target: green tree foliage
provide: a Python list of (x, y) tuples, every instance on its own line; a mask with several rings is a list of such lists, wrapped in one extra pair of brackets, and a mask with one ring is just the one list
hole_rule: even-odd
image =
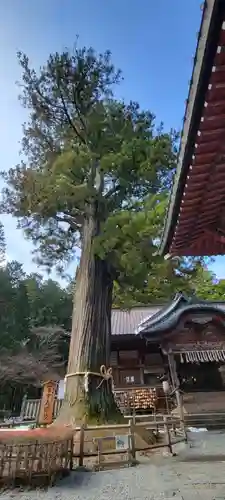
[(0, 265), (3, 265), (5, 260), (5, 256), (6, 244), (5, 240), (4, 227), (2, 223), (0, 221)]
[[(171, 265), (153, 257), (156, 251), (156, 242), (161, 232), (167, 198), (167, 193), (176, 162), (176, 132), (164, 133), (162, 126), (156, 129), (154, 114), (141, 110), (136, 102), (127, 104), (113, 100), (112, 88), (121, 81), (121, 73), (112, 66), (109, 52), (99, 56), (91, 49), (75, 49), (73, 53), (53, 54), (38, 74), (30, 68), (28, 59), (23, 53), (18, 55), (23, 74), (21, 101), (30, 113), (30, 122), (24, 126), (23, 149), (27, 160), (3, 175), (8, 185), (4, 190), (3, 210), (16, 216), (27, 237), (35, 243), (38, 261), (50, 268), (56, 263), (61, 270), (63, 261), (73, 260), (77, 245), (82, 246), (84, 221), (90, 216), (90, 210), (94, 211), (99, 226), (95, 231), (94, 252), (109, 263), (112, 274), (120, 286), (129, 285), (142, 289), (146, 284), (146, 278), (151, 274), (157, 278), (159, 267), (166, 280), (171, 271)], [(171, 295), (181, 283), (177, 272), (172, 275)], [(180, 266), (176, 262), (175, 271)]]
[[(61, 271), (66, 262), (74, 258), (77, 246), (81, 248), (81, 257), (76, 279), (72, 333), (68, 371), (73, 372), (98, 372), (101, 365), (109, 362), (111, 324), (110, 315), (113, 297), (113, 282), (117, 287), (117, 298), (125, 287), (134, 295), (141, 292), (142, 301), (146, 289), (154, 289), (159, 296), (170, 295), (187, 283), (194, 269), (179, 261), (176, 266), (155, 256), (156, 246), (162, 227), (166, 200), (176, 162), (176, 151), (177, 136), (173, 130), (166, 134), (162, 126), (156, 128), (154, 115), (150, 112), (141, 110), (137, 103), (131, 102), (127, 104), (114, 98), (113, 91), (121, 79), (121, 73), (114, 68), (109, 51), (99, 55), (92, 50), (75, 48), (73, 52), (53, 53), (44, 66), (37, 72), (31, 67), (27, 56), (19, 52), (18, 57), (22, 71), (21, 98), (23, 106), (29, 111), (29, 120), (23, 130), (22, 150), (25, 160), (5, 174), (6, 187), (3, 192), (2, 209), (16, 217), (27, 238), (33, 240), (37, 261), (50, 269), (55, 263)], [(77, 402), (66, 406), (66, 420), (71, 415), (79, 419), (86, 413), (91, 418), (106, 420), (116, 412), (115, 406), (109, 384), (102, 384), (100, 390), (96, 390), (101, 380), (94, 376), (88, 392), (84, 398), (82, 382), (78, 377), (68, 379), (67, 390), (68, 401)], [(161, 293), (163, 284), (165, 292)]]
[(218, 280), (213, 272), (209, 271), (207, 267), (199, 266), (198, 265), (195, 276), (193, 280), (193, 285), (197, 296), (205, 300), (222, 302), (225, 301), (225, 279)]
[[(72, 307), (71, 296), (56, 283), (49, 280), (45, 281), (39, 276), (27, 276), (18, 262), (11, 262), (0, 268), (0, 410), (5, 407), (19, 411), (23, 394), (27, 391), (35, 397), (34, 387), (40, 387), (41, 382), (47, 377), (54, 377), (58, 379), (64, 376), (68, 357), (69, 339), (66, 328), (70, 329)], [(31, 281), (34, 286), (31, 288)], [(51, 291), (51, 297), (48, 296)]]
[(44, 281), (40, 276), (33, 274), (26, 277), (26, 283), (29, 305), (31, 322), (33, 327), (51, 325), (59, 325), (67, 331), (71, 331), (72, 301), (72, 295), (69, 290), (61, 288), (58, 283), (50, 279)]
[(30, 338), (30, 333), (32, 328), (41, 327), (50, 327), (59, 326), (64, 330), (69, 332), (71, 328), (72, 300), (70, 292), (60, 287), (58, 283), (49, 279), (45, 280), (39, 275), (26, 275), (21, 265), (16, 260), (8, 263), (0, 268), (0, 346), (9, 349), (15, 345), (20, 344)]
[[(143, 257), (145, 262), (155, 248), (153, 241), (161, 227), (164, 211), (163, 197), (159, 194), (166, 189), (175, 165), (176, 155), (176, 133), (164, 133), (162, 127), (156, 130), (154, 114), (140, 110), (138, 103), (127, 104), (113, 100), (112, 87), (120, 81), (120, 72), (115, 71), (108, 52), (99, 56), (91, 49), (75, 50), (73, 54), (67, 53), (51, 55), (46, 65), (38, 74), (30, 68), (28, 58), (22, 54), (18, 54), (23, 73), (21, 101), (30, 112), (30, 122), (24, 126), (23, 151), (27, 158), (27, 164), (23, 162), (15, 168), (4, 174), (8, 186), (4, 191), (4, 210), (18, 217), (20, 227), (24, 229), (27, 237), (34, 241), (40, 262), (49, 267), (63, 259), (73, 259), (76, 244), (82, 244), (84, 219), (90, 216), (90, 208), (95, 211), (95, 216), (100, 223), (96, 235), (95, 249), (101, 258), (107, 257), (118, 279), (123, 279), (130, 272), (128, 259), (134, 251), (132, 237), (143, 245), (132, 258)], [(147, 210), (152, 210), (150, 217), (155, 217), (154, 222), (148, 220)], [(142, 261), (139, 274), (143, 274)]]
[(15, 261), (0, 266), (0, 416), (4, 408), (19, 414), (22, 398), (26, 391), (30, 397), (41, 397), (38, 388), (45, 377), (53, 376), (58, 379), (64, 376), (68, 359), (69, 337), (66, 332), (71, 330), (72, 301), (71, 285), (66, 289), (61, 288), (58, 283), (49, 279), (45, 280), (38, 274), (26, 275), (21, 265)]
[[(207, 270), (206, 264), (203, 259), (180, 259), (179, 263), (174, 259), (168, 261), (164, 261), (154, 258), (152, 265), (151, 272), (147, 271), (142, 283), (131, 283), (127, 286), (120, 285), (119, 283), (115, 283), (113, 301), (115, 307), (124, 308), (128, 308), (136, 306), (147, 305), (156, 303), (161, 304), (168, 303), (174, 296), (178, 292), (182, 292), (188, 295), (194, 294), (198, 297), (210, 300), (217, 300), (219, 283), (215, 276)], [(208, 277), (207, 286), (208, 291), (206, 294), (206, 276)]]

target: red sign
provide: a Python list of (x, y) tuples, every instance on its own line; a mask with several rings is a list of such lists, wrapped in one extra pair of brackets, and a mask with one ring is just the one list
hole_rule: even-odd
[(53, 419), (54, 404), (55, 400), (56, 389), (57, 385), (56, 382), (50, 381), (49, 381), (44, 384), (42, 397), (40, 410), (39, 414), (38, 423), (40, 425), (48, 425), (52, 423)]

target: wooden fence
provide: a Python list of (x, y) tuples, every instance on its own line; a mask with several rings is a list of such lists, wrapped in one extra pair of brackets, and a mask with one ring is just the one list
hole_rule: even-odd
[[(20, 418), (24, 421), (37, 421), (40, 410), (41, 400), (39, 399), (24, 399), (23, 403), (22, 404)], [(56, 399), (55, 398), (53, 413), (54, 420), (57, 416), (62, 405), (62, 400)]]
[[(21, 409), (21, 413), (20, 416), (21, 420), (26, 421), (37, 421), (40, 410), (41, 400), (39, 399), (28, 399), (24, 398)], [(53, 414), (53, 418), (54, 420), (57, 416), (59, 412), (63, 402), (63, 400), (55, 399)], [(125, 412), (125, 408), (121, 408), (122, 414), (123, 412), (125, 416), (129, 417)], [(152, 410), (154, 414), (154, 409), (152, 409)]]
[(46, 442), (21, 443), (17, 443), (12, 439), (0, 443), (0, 488), (4, 485), (10, 485), (14, 486), (19, 483), (39, 486), (48, 485), (52, 486), (59, 475), (62, 476), (70, 471), (71, 467), (71, 455), (72, 451), (71, 447), (72, 437), (72, 432), (71, 435), (59, 440)]
[(63, 439), (52, 442), (36, 442), (32, 444), (15, 444), (12, 435), (12, 442), (1, 442), (0, 447), (0, 482), (13, 482), (17, 479), (31, 483), (37, 479), (39, 486), (48, 480), (48, 484), (53, 484), (57, 475), (76, 468), (86, 466), (96, 470), (121, 466), (132, 466), (137, 464), (140, 459), (139, 452), (145, 454), (159, 448), (166, 448), (171, 456), (175, 443), (186, 441), (185, 428), (178, 424), (178, 420), (164, 415), (157, 423), (157, 427), (165, 429), (160, 440), (155, 439), (151, 443), (143, 440), (140, 445), (137, 437), (141, 428), (156, 431), (156, 422), (152, 421), (146, 422), (137, 422), (134, 417), (126, 423), (118, 425), (90, 426), (83, 426), (68, 430), (69, 435)]
[[(172, 456), (174, 445), (181, 442), (187, 442), (187, 435), (183, 424), (178, 424), (178, 420), (165, 416), (156, 422), (152, 421), (146, 422), (136, 422), (134, 418), (130, 419), (128, 423), (117, 425), (89, 426), (84, 426), (80, 427), (75, 430), (75, 436), (71, 448), (73, 451), (71, 457), (71, 469), (74, 469), (74, 458), (80, 467), (89, 464), (92, 458), (91, 464), (97, 470), (107, 467), (122, 465), (132, 466), (138, 463), (137, 457), (137, 453), (145, 454), (156, 449), (165, 448)], [(164, 430), (159, 441), (139, 447), (135, 440), (138, 433), (138, 428), (143, 428), (148, 430), (157, 431), (156, 427)], [(88, 442), (89, 448), (88, 452), (84, 449)], [(96, 431), (98, 435), (93, 437)], [(79, 438), (75, 439), (78, 434)], [(106, 436), (103, 435), (107, 432)]]
[[(184, 415), (184, 421), (186, 426), (199, 427), (225, 427), (225, 412), (204, 412), (200, 413), (193, 413)], [(22, 405), (20, 419), (22, 421), (37, 422), (40, 408), (40, 399), (25, 399)], [(158, 421), (162, 421), (163, 417), (162, 413), (154, 413), (151, 415), (140, 415), (136, 416), (136, 420), (152, 422), (156, 425), (156, 422), (159, 426)], [(62, 400), (55, 399), (53, 415), (54, 420), (57, 416), (62, 404)], [(128, 419), (133, 418), (133, 415), (124, 416)], [(179, 417), (172, 416), (178, 423)]]

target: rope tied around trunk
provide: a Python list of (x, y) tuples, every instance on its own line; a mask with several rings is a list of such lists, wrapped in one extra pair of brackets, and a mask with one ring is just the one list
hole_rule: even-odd
[(107, 368), (106, 367), (105, 365), (101, 365), (100, 370), (99, 372), (86, 371), (70, 373), (65, 376), (65, 382), (67, 382), (67, 379), (70, 378), (77, 376), (84, 376), (84, 389), (87, 394), (88, 392), (88, 379), (90, 375), (91, 375), (103, 378), (102, 379), (96, 389), (100, 388), (104, 381), (105, 381), (107, 384), (110, 380), (112, 385), (112, 390), (114, 390), (114, 385), (112, 369), (111, 367)]
[(113, 379), (112, 368), (110, 367), (107, 369), (105, 365), (101, 365), (100, 370), (100, 374), (102, 378), (101, 382), (99, 384), (96, 389), (99, 389), (104, 381), (109, 382), (107, 381), (111, 380), (112, 386), (113, 389)]

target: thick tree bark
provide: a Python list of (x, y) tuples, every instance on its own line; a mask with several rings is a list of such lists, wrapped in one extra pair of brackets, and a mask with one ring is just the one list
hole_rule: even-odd
[[(103, 379), (100, 375), (101, 366), (109, 367), (111, 334), (111, 315), (113, 280), (107, 262), (94, 255), (93, 248), (93, 240), (96, 233), (96, 224), (93, 218), (89, 218), (84, 227), (82, 251), (79, 269), (77, 274), (72, 325), (72, 331), (67, 374), (65, 399), (58, 421), (66, 423), (81, 423), (82, 421), (103, 423), (109, 421), (117, 421), (121, 420), (121, 414), (117, 407), (112, 390), (112, 381)], [(79, 372), (90, 372), (99, 373), (99, 376), (90, 374), (88, 378), (88, 390), (85, 390), (85, 377), (81, 375), (70, 375)]]

